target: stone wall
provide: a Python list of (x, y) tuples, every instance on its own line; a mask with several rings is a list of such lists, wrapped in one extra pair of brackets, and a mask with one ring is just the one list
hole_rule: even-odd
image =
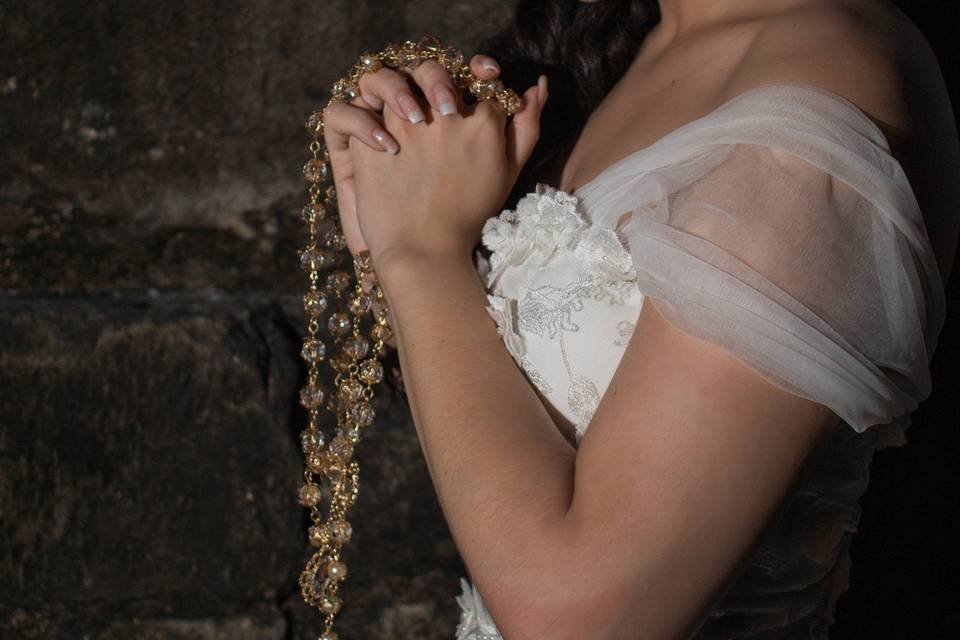
[[(375, 0), (188, 2), (54, 1), (0, 7), (0, 320), (0, 638), (46, 639), (289, 640), (317, 637), (320, 617), (301, 603), (295, 580), (306, 556), (304, 511), (295, 501), (301, 464), (297, 441), (303, 418), (295, 397), (304, 375), (297, 356), (304, 322), (298, 299), (306, 283), (294, 255), (304, 238), (297, 215), (305, 190), (298, 172), (306, 151), (302, 117), (326, 100), (326, 89), (360, 50), (432, 32), (468, 51), (509, 16), (510, 0), (379, 2)], [(337, 625), (345, 638), (448, 638), (457, 622), (458, 577), (466, 574), (440, 512), (403, 398), (385, 387), (376, 401), (381, 419), (357, 451), (363, 472), (354, 539), (345, 551), (351, 573)], [(883, 454), (864, 514), (865, 528), (887, 526), (913, 542), (911, 524), (884, 520), (891, 503), (908, 506), (944, 480), (940, 467), (920, 464), (945, 443), (939, 434), (959, 421), (946, 382), (958, 352), (956, 321), (952, 320), (940, 349), (937, 390), (912, 431), (917, 446)], [(891, 583), (909, 587), (915, 555), (889, 567), (882, 544), (854, 557), (854, 600), (842, 601), (840, 624), (883, 609), (872, 598)], [(918, 536), (935, 540), (945, 525), (930, 511)], [(908, 483), (897, 474), (909, 460), (916, 460)]]

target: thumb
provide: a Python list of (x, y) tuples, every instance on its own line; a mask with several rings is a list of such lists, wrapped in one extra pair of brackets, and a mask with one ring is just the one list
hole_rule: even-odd
[(527, 89), (522, 96), (522, 109), (511, 118), (506, 127), (506, 142), (508, 166), (511, 174), (511, 185), (515, 182), (538, 140), (540, 132), (540, 119), (543, 107), (547, 98), (547, 79), (545, 75), (540, 75), (537, 84)]

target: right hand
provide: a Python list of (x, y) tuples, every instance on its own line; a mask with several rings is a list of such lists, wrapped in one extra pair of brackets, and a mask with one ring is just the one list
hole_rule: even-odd
[[(414, 123), (423, 121), (428, 117), (424, 109), (430, 109), (430, 118), (456, 113), (458, 101), (454, 98), (456, 90), (448, 73), (435, 60), (426, 60), (413, 70), (395, 70), (384, 67), (373, 73), (365, 73), (359, 78), (360, 97), (349, 103), (334, 103), (327, 107), (324, 118), (324, 137), (329, 153), (337, 199), (337, 207), (347, 246), (353, 255), (367, 248), (360, 233), (356, 210), (356, 191), (348, 144), (351, 136), (374, 150), (395, 154), (399, 149), (397, 142), (384, 128), (382, 112), (386, 105), (400, 118)], [(488, 80), (499, 77), (500, 67), (491, 56), (474, 55), (469, 64), (471, 72), (479, 78)], [(409, 82), (412, 78), (427, 99), (427, 104), (414, 93)]]

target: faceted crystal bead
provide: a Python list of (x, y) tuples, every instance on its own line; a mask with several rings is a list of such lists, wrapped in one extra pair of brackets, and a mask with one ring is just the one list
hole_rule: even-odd
[(307, 384), (309, 385), (303, 387), (300, 392), (300, 401), (303, 406), (308, 409), (314, 409), (320, 407), (323, 401), (325, 395), (323, 389), (318, 386)]
[(362, 315), (367, 313), (371, 310), (372, 300), (369, 295), (362, 293), (358, 295), (352, 296), (349, 301), (348, 307), (351, 313), (355, 315)]
[(352, 535), (352, 527), (349, 522), (342, 520), (337, 520), (330, 524), (331, 535), (334, 540), (341, 544), (349, 541)]
[(328, 203), (332, 205), (336, 205), (337, 199), (336, 190), (334, 185), (330, 185), (326, 190), (326, 199)]
[(338, 636), (335, 632), (331, 631), (324, 631), (318, 638), (318, 640), (339, 640)]
[(346, 247), (345, 237), (335, 228), (331, 228), (325, 232), (323, 237), (325, 245), (332, 251), (339, 251)]
[(329, 301), (318, 291), (308, 291), (303, 298), (304, 309), (308, 316), (316, 318), (323, 315), (328, 307)]
[(331, 560), (327, 565), (327, 571), (330, 578), (334, 580), (341, 581), (346, 579), (348, 572), (347, 565), (341, 561)]
[(365, 357), (369, 351), (369, 341), (361, 336), (355, 336), (345, 341), (343, 348), (344, 352), (351, 358), (355, 360), (359, 360)]
[(495, 85), (490, 81), (479, 79), (473, 82), (470, 87), (472, 93), (480, 100), (489, 99), (494, 97), (496, 93)]
[(346, 355), (341, 352), (331, 357), (329, 362), (331, 366), (335, 371), (342, 372), (348, 369), (352, 361)]
[(349, 85), (345, 79), (341, 78), (336, 81), (333, 86), (332, 89), (333, 96), (336, 98), (342, 98)]
[(363, 401), (358, 403), (351, 409), (351, 417), (359, 427), (365, 427), (371, 425), (375, 418), (376, 412), (373, 406), (369, 402)]
[(314, 525), (308, 528), (308, 539), (310, 544), (315, 547), (320, 547), (328, 541), (330, 537), (328, 530), (322, 526)]
[(419, 41), (419, 46), (426, 49), (431, 48), (435, 49), (440, 47), (442, 44), (438, 38), (432, 35), (424, 35)]
[(314, 429), (307, 429), (301, 432), (301, 446), (305, 454), (306, 453), (311, 453), (319, 450), (325, 445), (325, 439), (322, 433)]
[(329, 167), (327, 163), (322, 160), (316, 158), (312, 158), (306, 162), (303, 168), (303, 175), (309, 182), (316, 183), (324, 181), (327, 177), (329, 173)]
[(366, 72), (373, 72), (382, 67), (382, 62), (375, 54), (368, 52), (363, 52), (359, 58), (359, 64)]
[(359, 377), (365, 382), (372, 385), (380, 383), (383, 379), (384, 372), (381, 364), (376, 359), (368, 359), (361, 363), (359, 371)]
[(308, 203), (301, 211), (301, 220), (306, 223), (312, 224), (325, 218), (326, 214), (326, 208), (321, 203)]
[(312, 246), (304, 249), (300, 255), (300, 261), (302, 270), (307, 273), (326, 269), (334, 265), (336, 259), (334, 254), (328, 250), (319, 250)]
[(352, 277), (349, 272), (343, 270), (338, 270), (327, 275), (326, 282), (328, 287), (338, 292), (346, 290), (351, 285)]
[(310, 114), (305, 123), (305, 129), (312, 134), (318, 134), (323, 133), (323, 115), (322, 111), (315, 111)]
[(463, 54), (455, 47), (449, 46), (444, 49), (442, 56), (442, 64), (447, 71), (455, 71), (459, 69), (463, 63)]
[(328, 321), (328, 329), (331, 334), (338, 335), (345, 335), (351, 331), (352, 327), (352, 322), (350, 316), (347, 314), (342, 312), (338, 312), (331, 315)]
[(365, 387), (360, 381), (353, 379), (347, 379), (340, 383), (339, 390), (343, 398), (348, 402), (355, 402), (361, 398)]
[(408, 67), (416, 67), (420, 61), (420, 54), (414, 49), (409, 47), (405, 47), (399, 51), (399, 61), (401, 66)]
[(327, 460), (319, 452), (313, 451), (306, 456), (305, 464), (309, 470), (315, 473), (322, 473)]
[(333, 614), (337, 613), (341, 607), (341, 602), (339, 598), (335, 596), (324, 596), (321, 601), (320, 607), (323, 612)]
[(376, 340), (386, 342), (392, 335), (392, 331), (388, 325), (378, 323), (371, 328), (371, 336)]
[(361, 435), (358, 429), (352, 428), (347, 431), (345, 436), (351, 443), (355, 445), (359, 443), (361, 439)]
[(322, 562), (317, 567), (312, 577), (312, 586), (318, 593), (323, 591), (326, 589), (329, 578), (327, 568), (328, 559), (324, 558)]
[(342, 460), (348, 460), (353, 454), (353, 445), (343, 436), (336, 436), (330, 443), (328, 450), (331, 455)]
[(324, 470), (325, 475), (334, 483), (339, 483), (346, 477), (346, 470), (341, 465), (335, 464), (329, 464)]
[(354, 256), (354, 260), (355, 270), (359, 273), (374, 271), (373, 270), (372, 258), (368, 251), (364, 251)]
[(308, 339), (304, 341), (301, 353), (301, 357), (307, 362), (311, 364), (322, 361), (325, 355), (325, 345), (321, 340), (315, 339)]
[(300, 504), (306, 507), (314, 506), (321, 500), (321, 492), (319, 486), (312, 484), (304, 484), (300, 489), (298, 493), (298, 497)]

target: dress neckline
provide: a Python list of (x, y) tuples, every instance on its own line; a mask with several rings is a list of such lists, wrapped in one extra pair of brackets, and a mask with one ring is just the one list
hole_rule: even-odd
[(757, 94), (770, 89), (786, 87), (819, 94), (843, 106), (866, 124), (883, 142), (887, 149), (890, 149), (889, 141), (876, 122), (854, 103), (841, 95), (817, 85), (799, 82), (770, 82), (753, 87), (731, 97), (708, 112), (669, 131), (649, 144), (626, 155), (608, 165), (592, 178), (578, 187), (570, 191), (557, 188), (558, 191), (580, 198), (585, 190), (593, 186), (603, 177), (613, 170), (661, 146), (673, 137), (703, 122), (734, 103), (751, 95)]

